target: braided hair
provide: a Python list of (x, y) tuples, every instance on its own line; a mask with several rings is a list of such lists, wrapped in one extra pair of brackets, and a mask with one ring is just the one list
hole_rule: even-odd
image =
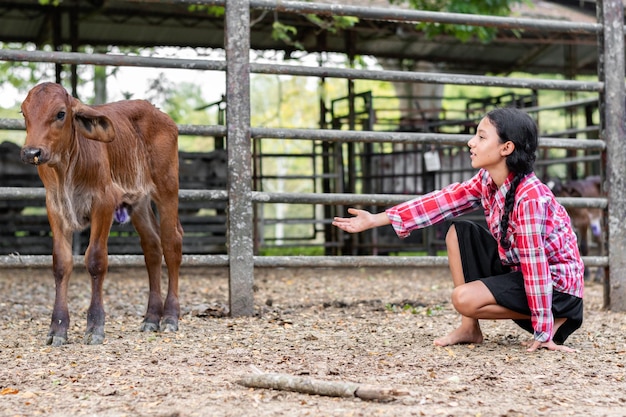
[(510, 108), (498, 108), (487, 113), (486, 117), (495, 128), (502, 144), (510, 141), (515, 145), (513, 152), (506, 157), (506, 164), (509, 171), (515, 174), (505, 198), (505, 203), (500, 225), (501, 236), (500, 245), (507, 250), (511, 245), (507, 238), (510, 214), (513, 209), (517, 187), (525, 176), (533, 171), (538, 143), (538, 132), (536, 123), (528, 114), (518, 109)]

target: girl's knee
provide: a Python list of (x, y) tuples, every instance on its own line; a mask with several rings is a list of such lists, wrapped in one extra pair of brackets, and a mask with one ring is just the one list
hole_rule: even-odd
[(458, 306), (461, 306), (465, 304), (466, 295), (465, 286), (466, 285), (462, 285), (454, 288), (452, 292), (451, 299), (453, 305), (458, 311)]
[(459, 313), (465, 316), (472, 317), (476, 311), (477, 307), (475, 303), (476, 299), (476, 295), (472, 289), (468, 284), (458, 286), (453, 290), (451, 300), (454, 307)]

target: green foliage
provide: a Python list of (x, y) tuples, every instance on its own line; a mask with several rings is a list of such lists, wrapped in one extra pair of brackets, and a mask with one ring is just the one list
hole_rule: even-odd
[(49, 5), (54, 6), (56, 7), (60, 5), (61, 0), (38, 0), (39, 4), (45, 6)]
[(225, 15), (225, 8), (222, 6), (195, 5), (194, 5), (190, 5), (187, 9), (191, 12), (206, 12), (209, 16), (214, 17), (221, 17)]
[(354, 26), (359, 20), (358, 18), (349, 16), (332, 16), (331, 19), (325, 19), (319, 16), (312, 14), (307, 14), (306, 17), (309, 21), (319, 26), (322, 30), (326, 30), (332, 33), (336, 33), (338, 29), (348, 29)]
[[(319, 27), (320, 29), (335, 33), (340, 29), (346, 29), (354, 26), (360, 19), (348, 16), (335, 16), (323, 17), (312, 14), (306, 14), (305, 18)], [(299, 50), (304, 50), (303, 45), (296, 39), (298, 32), (296, 26), (285, 25), (276, 18), (272, 26), (272, 39), (281, 41)], [(219, 18), (225, 16), (225, 8), (221, 6), (191, 5), (187, 8), (191, 12), (206, 12), (209, 16)]]
[(303, 45), (299, 42), (293, 39), (297, 33), (296, 27), (288, 25), (285, 25), (277, 20), (273, 22), (272, 29), (272, 39), (277, 40), (281, 40), (286, 44), (302, 50), (304, 49)]
[[(0, 76), (4, 82), (8, 82), (20, 92), (25, 92), (34, 85), (43, 80), (54, 78), (54, 64), (48, 63), (22, 62), (0, 61)], [(34, 50), (34, 46), (29, 44), (5, 43), (0, 42), (1, 49), (22, 50)]]
[(430, 317), (443, 310), (443, 307), (440, 305), (425, 307), (421, 305), (414, 305), (410, 302), (403, 302), (402, 304), (388, 303), (385, 304), (385, 310), (391, 313), (400, 313), (416, 315), (424, 315)]
[(262, 248), (259, 254), (262, 256), (324, 256), (324, 248), (321, 246), (304, 246), (284, 247), (278, 246), (276, 247), (272, 247)]
[[(55, 64), (46, 62), (0, 61), (0, 78), (3, 83), (8, 83), (16, 89), (18, 93), (25, 95), (30, 88), (42, 81), (55, 81)], [(77, 65), (79, 98), (85, 103), (98, 104), (103, 102), (93, 98), (98, 95), (93, 90), (85, 91), (85, 87), (91, 82), (97, 83), (106, 83), (106, 79), (119, 71), (119, 67), (111, 67), (83, 65)], [(79, 52), (105, 54), (112, 51), (130, 54), (139, 52), (139, 48), (92, 47), (87, 45), (79, 48)], [(28, 43), (0, 43), (0, 48), (24, 51), (32, 51), (36, 50), (49, 51), (54, 49), (49, 45), (38, 46)], [(69, 65), (62, 65), (61, 78), (67, 86), (69, 82), (69, 71), (71, 70)], [(63, 46), (65, 51), (70, 51), (70, 46)], [(101, 98), (106, 100), (106, 93)]]
[(436, 305), (433, 307), (428, 307), (426, 310), (425, 314), (430, 317), (435, 315), (438, 311), (439, 312), (443, 311), (444, 307), (440, 305)]
[[(312, 23), (313, 23), (319, 27), (321, 31), (328, 31), (335, 34), (339, 29), (347, 29), (352, 27), (359, 22), (359, 19), (355, 17), (345, 16), (338, 16), (322, 17), (312, 14), (308, 14), (304, 16)], [(304, 50), (304, 46), (298, 41), (296, 39), (298, 32), (296, 26), (286, 25), (276, 19), (273, 24), (272, 37), (273, 39), (282, 41), (286, 44), (300, 50)]]
[[(168, 113), (177, 123), (193, 123), (195, 114), (197, 115), (196, 109), (204, 105), (204, 100), (201, 95), (201, 90), (196, 84), (185, 82), (180, 83), (176, 83), (174, 88), (170, 90), (168, 95), (166, 96), (164, 106), (164, 111)], [(195, 122), (199, 122), (196, 118)]]
[[(202, 110), (206, 105), (202, 95), (201, 88), (196, 84), (188, 82), (182, 82), (178, 83), (168, 80), (164, 73), (160, 73), (156, 78), (150, 80), (148, 91), (149, 92), (145, 98), (170, 115), (176, 123), (197, 125), (216, 124), (216, 120), (208, 120), (207, 110)], [(184, 151), (191, 152), (207, 152), (214, 149), (213, 139), (206, 137), (200, 137), (181, 135), (179, 138), (179, 148)]]
[[(389, 0), (390, 4), (400, 5), (401, 4), (407, 4), (411, 7), (418, 10), (484, 15), (503, 16), (509, 16), (511, 13), (511, 6), (515, 4), (524, 2), (529, 0)], [(490, 42), (497, 35), (497, 29), (487, 27), (464, 25), (447, 24), (428, 22), (423, 22), (416, 25), (419, 30), (423, 30), (430, 38), (440, 35), (451, 35), (464, 42), (476, 38), (483, 42)]]

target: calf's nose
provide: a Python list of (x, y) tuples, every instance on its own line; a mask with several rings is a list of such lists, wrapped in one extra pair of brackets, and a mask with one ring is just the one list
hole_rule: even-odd
[(42, 162), (41, 157), (42, 152), (41, 149), (37, 148), (26, 147), (21, 149), (21, 156), (22, 162), (37, 165)]

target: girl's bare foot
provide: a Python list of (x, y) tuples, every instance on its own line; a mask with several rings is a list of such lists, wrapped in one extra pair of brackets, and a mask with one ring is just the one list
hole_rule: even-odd
[(439, 346), (446, 346), (458, 344), (479, 344), (483, 342), (483, 336), (482, 332), (478, 326), (472, 326), (470, 327), (461, 325), (461, 326), (451, 332), (451, 333), (444, 337), (434, 340), (434, 345)]

